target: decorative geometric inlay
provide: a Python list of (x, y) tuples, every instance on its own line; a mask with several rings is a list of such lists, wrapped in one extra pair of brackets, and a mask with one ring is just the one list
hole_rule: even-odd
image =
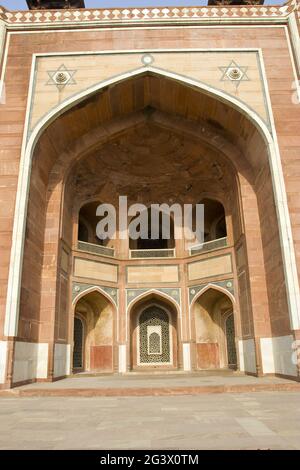
[(237, 88), (241, 82), (242, 81), (249, 81), (249, 79), (247, 75), (247, 71), (249, 67), (245, 66), (239, 66), (233, 59), (228, 66), (219, 67), (219, 68), (222, 73), (221, 81), (233, 81), (236, 87)]
[(118, 289), (110, 287), (98, 285), (91, 284), (73, 283), (72, 294), (72, 300), (73, 300), (80, 294), (92, 288), (96, 288), (98, 287), (106, 293), (112, 300), (117, 306), (118, 304)]
[[(167, 295), (173, 299), (179, 306), (180, 304), (180, 289), (178, 288), (155, 288), (155, 291), (161, 292)], [(153, 291), (153, 289), (127, 289), (127, 307), (130, 303), (130, 302), (142, 294)]]
[(50, 78), (46, 84), (47, 85), (54, 85), (60, 90), (61, 90), (67, 85), (77, 84), (73, 77), (77, 71), (78, 70), (71, 70), (66, 68), (64, 64), (62, 64), (57, 70), (47, 71), (48, 74)]
[(150, 306), (143, 311), (139, 318), (139, 364), (147, 364), (151, 363), (153, 364), (170, 363), (170, 339), (169, 316), (165, 311), (157, 306)]
[(82, 322), (79, 318), (75, 317), (74, 320), (74, 339), (73, 360), (73, 367), (76, 368), (82, 368), (83, 366), (83, 326)]
[(233, 366), (237, 364), (236, 350), (235, 343), (235, 336), (234, 321), (234, 317), (232, 313), (227, 319), (226, 322), (226, 339), (227, 347), (228, 365)]
[(148, 54), (144, 54), (141, 59), (142, 63), (146, 66), (150, 65), (154, 62), (154, 58), (151, 54), (147, 53)]
[(233, 280), (224, 280), (226, 281), (221, 281), (206, 283), (201, 285), (195, 286), (189, 288), (189, 300), (190, 304), (191, 304), (195, 296), (203, 290), (209, 285), (215, 285), (221, 287), (229, 292), (233, 295), (234, 295), (234, 291)]
[(50, 24), (66, 24), (68, 26), (81, 23), (99, 23), (115, 24), (116, 22), (127, 23), (164, 22), (162, 23), (173, 21), (177, 23), (181, 21), (186, 24), (187, 20), (191, 22), (202, 20), (203, 21), (220, 23), (224, 19), (228, 21), (228, 17), (232, 23), (237, 22), (241, 19), (250, 18), (254, 21), (258, 22), (263, 18), (285, 18), (292, 11), (297, 9), (297, 2), (295, 0), (286, 5), (245, 5), (241, 8), (233, 6), (228, 6), (222, 5), (217, 7), (209, 8), (206, 6), (200, 6), (168, 7), (164, 6), (158, 7), (138, 8), (84, 9), (80, 9), (24, 11), (8, 11), (4, 8), (0, 6), (0, 18), (9, 24), (16, 23), (18, 26), (23, 25), (34, 24), (37, 28), (41, 23)]
[(161, 325), (149, 325), (151, 326), (147, 326), (148, 350), (148, 354), (162, 354), (162, 330)]

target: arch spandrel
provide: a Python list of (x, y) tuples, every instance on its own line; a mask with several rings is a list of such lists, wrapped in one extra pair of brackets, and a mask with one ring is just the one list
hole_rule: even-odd
[(233, 282), (232, 278), (224, 281), (206, 283), (190, 287), (189, 290), (189, 300), (191, 307), (207, 290), (213, 290), (217, 292), (221, 292), (229, 298), (234, 305), (235, 301), (235, 295)]
[(72, 290), (72, 300), (73, 306), (84, 296), (92, 292), (97, 292), (111, 302), (114, 306), (118, 306), (118, 289), (110, 287), (90, 284), (85, 284), (74, 282)]
[[(240, 153), (241, 164), (245, 161), (258, 171), (268, 162), (266, 143), (273, 141), (265, 121), (248, 106), (236, 97), (189, 78), (149, 66), (103, 82), (62, 102), (42, 118), (31, 133), (27, 145), (26, 153), (37, 154), (42, 146), (44, 153), (46, 148), (51, 160), (55, 160), (64, 152), (74, 151), (82, 154), (89, 151), (89, 142), (94, 131), (98, 142), (103, 143), (122, 131), (122, 119), (124, 131), (131, 126), (139, 125), (141, 118), (140, 114), (148, 114), (147, 119), (155, 119), (160, 126), (167, 127), (171, 124), (166, 123), (165, 115), (173, 116), (175, 121), (171, 125), (175, 130), (180, 121), (188, 123), (184, 132), (196, 133), (198, 138), (209, 141), (211, 146), (218, 149), (221, 153)], [(126, 96), (126, 105), (124, 105), (121, 96)], [(79, 147), (74, 149), (74, 143), (78, 143)], [(44, 163), (46, 172), (48, 162)], [(179, 104), (184, 101), (184, 108)], [(113, 129), (108, 127), (113, 123)], [(175, 98), (171, 100), (167, 96)], [(85, 148), (81, 149), (83, 143)]]
[[(156, 288), (152, 289), (127, 289), (127, 311), (130, 316), (132, 311), (139, 305), (145, 303), (149, 301), (157, 300), (168, 305), (179, 315), (180, 309), (180, 289)], [(133, 294), (132, 296), (128, 295), (132, 292)]]
[[(235, 98), (245, 104), (257, 114), (263, 121), (268, 122), (268, 112), (266, 107), (265, 92), (261, 76), (258, 52), (254, 50), (247, 50), (243, 51), (238, 49), (229, 51), (202, 51), (188, 50), (183, 52), (161, 51), (127, 53), (123, 52), (115, 53), (88, 54), (48, 56), (36, 57), (36, 74), (30, 107), (30, 121), (29, 128), (31, 133), (47, 113), (55, 110), (59, 104), (78, 98), (80, 94), (88, 94), (94, 90), (99, 89), (107, 82), (121, 80), (126, 75), (137, 75), (154, 68), (162, 74), (170, 72), (196, 81), (199, 85), (204, 84)], [(233, 71), (237, 71), (235, 76)]]

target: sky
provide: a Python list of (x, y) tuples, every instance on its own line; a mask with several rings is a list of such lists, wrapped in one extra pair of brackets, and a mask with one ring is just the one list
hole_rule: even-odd
[[(85, 0), (85, 6), (88, 8), (97, 8), (130, 7), (161, 6), (180, 6), (207, 5), (207, 0)], [(25, 0), (0, 0), (0, 5), (5, 7), (11, 10), (23, 10), (27, 9), (27, 5)], [(285, 0), (265, 0), (265, 4), (279, 5), (285, 3)]]

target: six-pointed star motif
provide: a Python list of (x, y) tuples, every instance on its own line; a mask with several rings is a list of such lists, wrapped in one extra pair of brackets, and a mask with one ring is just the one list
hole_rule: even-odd
[(233, 59), (228, 66), (219, 67), (219, 68), (222, 73), (221, 81), (231, 81), (236, 85), (234, 86), (238, 87), (241, 81), (249, 81), (249, 78), (247, 74), (248, 68), (248, 66), (241, 66), (237, 64)]
[(77, 70), (74, 70), (68, 69), (63, 63), (58, 69), (54, 70), (47, 71), (49, 78), (47, 85), (54, 85), (58, 88), (61, 89), (68, 85), (72, 84), (76, 84), (76, 82), (73, 78)]

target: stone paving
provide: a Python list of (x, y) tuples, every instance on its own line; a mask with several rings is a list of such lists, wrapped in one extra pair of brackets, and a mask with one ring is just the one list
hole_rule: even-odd
[(150, 375), (145, 373), (120, 375), (91, 375), (81, 374), (54, 382), (36, 383), (18, 387), (8, 390), (0, 390), (0, 397), (95, 397), (149, 396), (167, 396), (190, 395), (213, 393), (240, 393), (270, 391), (300, 392), (300, 382), (273, 377), (263, 377), (259, 378), (224, 370), (212, 373), (204, 371), (186, 374), (187, 373), (158, 374)]
[(298, 392), (258, 392), (260, 393), (224, 394), (215, 394), (192, 396), (160, 397), (137, 397), (49, 398), (0, 398), (0, 449), (190, 449), (300, 449), (300, 396)]
[(129, 388), (168, 387), (218, 386), (219, 385), (245, 385), (268, 384), (289, 384), (293, 385), (298, 383), (294, 381), (271, 376), (257, 377), (246, 375), (225, 370), (218, 373), (205, 371), (201, 373), (164, 374), (150, 375), (143, 373), (138, 374), (130, 373), (125, 375), (98, 375), (92, 376), (81, 374), (57, 381), (53, 382), (40, 382), (22, 386), (17, 388), (19, 390), (44, 389), (82, 389), (89, 388), (93, 389), (104, 388)]

